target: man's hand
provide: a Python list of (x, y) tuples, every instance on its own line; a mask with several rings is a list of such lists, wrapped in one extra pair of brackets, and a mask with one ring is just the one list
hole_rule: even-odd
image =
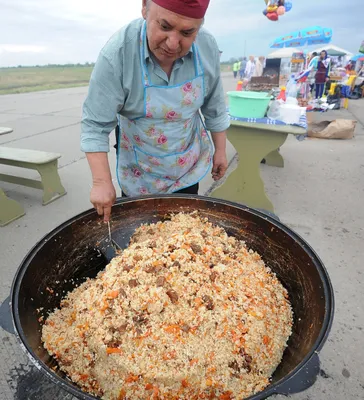
[(213, 163), (212, 176), (214, 180), (215, 181), (219, 180), (224, 177), (225, 174), (228, 167), (228, 164), (225, 150), (221, 151), (222, 150), (216, 150), (213, 159)]
[(114, 203), (116, 199), (116, 192), (112, 181), (108, 182), (94, 182), (93, 185), (90, 196), (90, 200), (97, 212), (100, 216), (104, 215), (104, 222), (108, 222), (110, 218), (111, 212), (111, 208)]
[(116, 198), (116, 194), (111, 175), (108, 160), (108, 156), (106, 152), (100, 152), (98, 153), (86, 153), (87, 159), (89, 163), (93, 179), (93, 185), (90, 196), (90, 200), (100, 216), (104, 216), (104, 221), (108, 222), (110, 218), (111, 208), (114, 203)]

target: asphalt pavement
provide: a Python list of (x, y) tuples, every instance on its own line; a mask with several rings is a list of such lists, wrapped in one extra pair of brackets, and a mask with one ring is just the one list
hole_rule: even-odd
[[(336, 298), (336, 315), (329, 339), (320, 354), (321, 368), (317, 382), (307, 391), (291, 396), (295, 400), (364, 399), (364, 317), (362, 306), (364, 299), (363, 280), (364, 206), (364, 100), (351, 100), (348, 110), (331, 111), (326, 113), (315, 113), (315, 120), (332, 120), (338, 118), (354, 119), (358, 121), (355, 138), (347, 141), (310, 139), (300, 142), (291, 136), (280, 150), (286, 162), (284, 169), (261, 165), (261, 173), (267, 192), (281, 221), (303, 236), (324, 261), (332, 280)], [(0, 96), (0, 125), (13, 128), (13, 133), (0, 136), (0, 145), (62, 153), (59, 172), (68, 194), (47, 206), (42, 206), (40, 190), (0, 183), (8, 196), (20, 202), (25, 207), (25, 216), (0, 230), (0, 334), (0, 400), (69, 400), (73, 397), (55, 387), (34, 368), (23, 353), (14, 336), (7, 316), (8, 312), (7, 299), (15, 272), (28, 250), (48, 232), (69, 218), (91, 207), (89, 200), (91, 177), (85, 156), (80, 150), (79, 142), (81, 107), (87, 91), (87, 87), (14, 95)], [(225, 90), (232, 90), (237, 82), (228, 74), (223, 75)], [(208, 192), (213, 182), (208, 176), (201, 185), (201, 194)], [(110, 165), (115, 171), (115, 153), (110, 151)], [(35, 177), (35, 172), (21, 170), (22, 176)], [(233, 160), (234, 150), (229, 145), (229, 159)], [(10, 167), (1, 166), (1, 171), (10, 171)]]

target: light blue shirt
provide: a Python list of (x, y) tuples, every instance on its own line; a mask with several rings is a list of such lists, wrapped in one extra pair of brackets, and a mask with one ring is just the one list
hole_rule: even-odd
[[(109, 135), (117, 126), (117, 113), (132, 120), (144, 114), (144, 96), (140, 57), (140, 36), (143, 19), (139, 19), (132, 22), (114, 34), (101, 51), (91, 76), (88, 94), (83, 106), (81, 142), (81, 150), (85, 152), (109, 152)], [(220, 55), (218, 47), (214, 37), (202, 27), (195, 40), (204, 70), (205, 90), (205, 100), (201, 109), (207, 129), (212, 132), (223, 132), (229, 127), (230, 122), (226, 109), (224, 94), (220, 73)], [(187, 55), (175, 62), (170, 78), (155, 61), (150, 53), (146, 51), (145, 59), (152, 84), (166, 86), (176, 85), (194, 78), (196, 74), (192, 50)]]

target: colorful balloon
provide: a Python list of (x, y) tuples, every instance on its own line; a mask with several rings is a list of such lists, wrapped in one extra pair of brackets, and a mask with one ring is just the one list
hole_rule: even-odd
[(275, 12), (278, 8), (278, 6), (276, 5), (271, 5), (267, 7), (268, 14), (269, 13), (271, 13)]
[(278, 21), (279, 18), (277, 12), (270, 12), (272, 13), (267, 13), (267, 18), (272, 21)]
[(281, 16), (284, 15), (286, 11), (285, 12), (285, 8), (284, 6), (280, 6), (279, 8), (278, 6), (277, 13), (280, 17)]
[(289, 12), (292, 8), (292, 2), (289, 0), (287, 1), (285, 1), (285, 5), (284, 5), (286, 13), (287, 12)]

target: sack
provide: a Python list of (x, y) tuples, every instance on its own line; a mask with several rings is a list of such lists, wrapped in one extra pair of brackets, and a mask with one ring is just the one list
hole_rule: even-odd
[(313, 123), (309, 124), (308, 129), (308, 137), (320, 138), (327, 139), (351, 139), (354, 137), (354, 133), (357, 121), (352, 120), (339, 119), (332, 121), (325, 121), (317, 123)]

